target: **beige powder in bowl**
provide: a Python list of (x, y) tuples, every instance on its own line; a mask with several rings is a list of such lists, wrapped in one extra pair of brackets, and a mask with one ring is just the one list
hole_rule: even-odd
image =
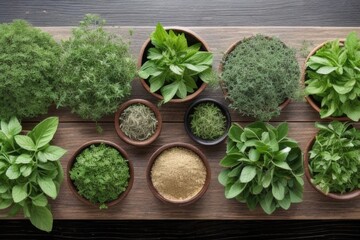
[(199, 193), (205, 184), (206, 176), (206, 168), (200, 157), (192, 151), (182, 147), (173, 147), (163, 151), (155, 160), (151, 170), (151, 180), (153, 185), (160, 195), (169, 200), (174, 201), (185, 201), (190, 199)]

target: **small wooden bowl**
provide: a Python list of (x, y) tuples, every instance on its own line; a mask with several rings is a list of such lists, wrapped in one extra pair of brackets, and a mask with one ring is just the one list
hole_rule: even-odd
[[(148, 186), (153, 195), (161, 201), (165, 203), (168, 203), (179, 206), (183, 206), (188, 205), (194, 203), (198, 200), (204, 195), (208, 188), (211, 180), (211, 171), (210, 166), (204, 154), (197, 148), (190, 144), (178, 142), (174, 142), (176, 143), (171, 143), (164, 145), (155, 151), (149, 159), (146, 171), (146, 177)], [(187, 200), (182, 201), (182, 200), (177, 201), (168, 199), (164, 197), (157, 191), (152, 182), (151, 175), (152, 168), (158, 156), (165, 150), (169, 149), (174, 147), (181, 147), (190, 150), (199, 156), (203, 163), (206, 169), (206, 177), (205, 182), (202, 188), (196, 195), (191, 198)]]
[[(164, 28), (167, 30), (172, 30), (176, 33), (184, 33), (189, 45), (190, 46), (197, 43), (201, 43), (201, 47), (200, 50), (209, 52), (209, 48), (207, 43), (198, 35), (194, 32), (186, 28), (180, 27), (172, 27), (170, 28)], [(207, 83), (203, 82), (200, 80), (197, 82), (199, 83), (198, 88), (194, 93), (187, 95), (184, 99), (177, 98), (171, 99), (168, 103), (182, 103), (190, 101), (198, 96), (206, 87)], [(153, 46), (149, 37), (144, 43), (140, 51), (138, 61), (138, 67), (140, 68), (147, 60), (147, 53), (149, 48), (153, 47)], [(140, 79), (142, 85), (148, 92), (159, 100), (163, 100), (163, 96), (157, 92), (153, 93), (150, 91), (150, 87), (147, 81), (148, 80)]]
[[(187, 133), (190, 137), (191, 139), (200, 144), (209, 146), (211, 145), (215, 145), (221, 142), (226, 138), (227, 134), (228, 131), (231, 125), (231, 117), (229, 112), (227, 108), (218, 101), (214, 99), (208, 98), (204, 98), (196, 100), (189, 106), (184, 116), (184, 126)], [(200, 138), (194, 135), (191, 130), (191, 121), (190, 117), (194, 112), (194, 108), (200, 104), (202, 103), (211, 103), (218, 107), (219, 108), (226, 119), (226, 128), (224, 134), (218, 138), (213, 140), (208, 140)]]
[(132, 162), (128, 159), (128, 155), (125, 150), (124, 151), (121, 147), (114, 143), (109, 141), (103, 140), (94, 140), (88, 142), (84, 144), (79, 148), (77, 150), (73, 155), (68, 162), (67, 167), (67, 179), (68, 185), (72, 193), (82, 202), (91, 206), (98, 208), (100, 207), (100, 204), (95, 204), (91, 202), (90, 201), (79, 194), (76, 187), (70, 177), (70, 171), (76, 161), (76, 157), (84, 150), (92, 145), (98, 145), (102, 143), (106, 145), (110, 146), (116, 149), (127, 161), (129, 168), (130, 177), (128, 183), (128, 185), (125, 191), (120, 194), (118, 198), (105, 204), (109, 207), (116, 205), (126, 197), (130, 191), (133, 185), (134, 179), (134, 171)]
[[(302, 69), (301, 80), (301, 81), (304, 87), (305, 86), (305, 82), (306, 74), (307, 67), (306, 64), (311, 56), (312, 56), (320, 49), (326, 44), (332, 41), (331, 39), (330, 41), (326, 41), (322, 43), (317, 46), (310, 52), (305, 61)], [(318, 102), (315, 101), (311, 95), (307, 96), (305, 96), (306, 101), (309, 103), (312, 108), (320, 114), (320, 110), (321, 110)], [(329, 120), (348, 121), (352, 121), (352, 120), (345, 116), (339, 117), (333, 117), (329, 116), (331, 117), (324, 118)], [(344, 45), (345, 41), (344, 39), (342, 40), (340, 40), (340, 45)]]
[(307, 145), (305, 150), (304, 157), (304, 165), (305, 175), (307, 179), (310, 184), (315, 190), (323, 195), (332, 199), (339, 200), (349, 200), (354, 198), (358, 196), (360, 196), (360, 189), (354, 190), (351, 192), (343, 194), (333, 193), (329, 193), (327, 194), (317, 187), (311, 182), (312, 177), (310, 172), (309, 163), (309, 151), (311, 150), (316, 138), (316, 134)]
[[(132, 145), (137, 146), (145, 146), (150, 144), (156, 140), (159, 136), (161, 132), (162, 126), (162, 118), (161, 114), (159, 110), (155, 105), (148, 101), (143, 99), (132, 99), (122, 104), (119, 108), (115, 114), (115, 120), (114, 118), (115, 128), (116, 132), (121, 139), (125, 142)], [(145, 105), (151, 109), (153, 111), (158, 122), (157, 125), (155, 132), (151, 137), (143, 141), (139, 141), (132, 139), (125, 135), (125, 134), (120, 128), (120, 121), (119, 119), (122, 112), (128, 107), (134, 104), (141, 104)]]

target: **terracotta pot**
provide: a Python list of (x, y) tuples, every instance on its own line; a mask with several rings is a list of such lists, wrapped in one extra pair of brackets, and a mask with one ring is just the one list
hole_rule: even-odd
[[(229, 129), (231, 125), (231, 117), (229, 112), (227, 108), (218, 101), (214, 99), (208, 98), (204, 98), (195, 101), (190, 105), (186, 112), (184, 116), (184, 126), (187, 133), (190, 137), (191, 139), (200, 144), (205, 145), (215, 145), (223, 141), (226, 137)], [(200, 104), (202, 103), (212, 103), (220, 109), (222, 113), (226, 118), (226, 128), (224, 134), (218, 138), (213, 140), (208, 140), (200, 138), (194, 135), (191, 130), (191, 121), (190, 117), (194, 112), (194, 108)]]
[[(176, 33), (184, 33), (189, 45), (190, 46), (197, 43), (201, 43), (202, 46), (201, 46), (200, 50), (205, 51), (209, 51), (209, 48), (206, 42), (199, 36), (194, 32), (186, 28), (178, 27), (172, 27), (170, 28), (164, 28), (167, 30), (172, 30)], [(207, 84), (199, 80), (198, 83), (198, 88), (194, 93), (187, 95), (184, 99), (176, 98), (170, 100), (169, 103), (181, 103), (190, 101), (195, 98), (206, 88)], [(140, 68), (147, 60), (147, 53), (149, 48), (153, 47), (153, 46), (149, 37), (144, 43), (140, 51), (140, 52), (138, 60), (138, 67)], [(155, 97), (160, 100), (163, 100), (163, 96), (158, 91), (154, 93), (150, 92), (150, 87), (148, 84), (147, 80), (141, 79), (140, 78), (142, 86), (151, 94)]]
[[(148, 101), (143, 99), (132, 99), (122, 104), (119, 108), (115, 114), (115, 120), (114, 118), (115, 125), (115, 129), (119, 137), (125, 142), (132, 145), (139, 146), (145, 146), (150, 144), (156, 140), (159, 136), (161, 132), (162, 126), (162, 118), (159, 110), (155, 105)], [(122, 112), (128, 107), (134, 104), (141, 104), (145, 105), (151, 109), (154, 113), (156, 118), (158, 121), (156, 129), (154, 134), (149, 138), (143, 141), (139, 141), (132, 139), (125, 135), (123, 131), (120, 128), (120, 122), (119, 118)]]
[[(251, 37), (241, 40), (238, 41), (232, 44), (226, 51), (221, 61), (220, 62), (218, 70), (220, 70), (219, 71), (220, 76), (223, 71), (224, 63), (228, 55), (241, 43), (245, 40), (253, 37)], [(220, 86), (224, 96), (231, 104), (232, 100), (227, 97), (228, 95), (228, 93), (227, 88), (225, 84), (221, 79), (220, 82)], [(279, 105), (279, 107), (280, 111), (284, 109), (291, 101), (291, 99), (287, 98)], [(271, 39), (271, 37), (267, 37), (265, 38)], [(286, 47), (285, 43), (284, 46)]]
[(127, 196), (131, 189), (134, 181), (134, 174), (133, 165), (131, 161), (129, 160), (128, 155), (121, 147), (114, 143), (109, 141), (103, 140), (94, 140), (88, 142), (84, 144), (79, 148), (77, 150), (72, 156), (69, 161), (67, 165), (67, 179), (68, 185), (71, 191), (78, 199), (84, 203), (94, 207), (99, 208), (101, 204), (95, 204), (91, 202), (90, 201), (79, 194), (76, 187), (70, 177), (70, 171), (72, 168), (76, 160), (76, 157), (84, 150), (94, 144), (94, 145), (98, 145), (102, 143), (103, 143), (116, 149), (124, 158), (128, 160), (127, 162), (129, 167), (130, 179), (129, 177), (128, 185), (125, 191), (121, 193), (117, 199), (110, 202), (105, 203), (109, 207), (113, 206), (117, 204), (121, 201)]
[[(312, 56), (321, 48), (327, 43), (332, 41), (331, 39), (330, 41), (326, 41), (322, 43), (317, 46), (310, 52), (305, 61), (302, 70), (301, 81), (303, 85), (304, 87), (305, 85), (306, 71), (307, 67), (306, 64), (311, 56)], [(305, 97), (305, 98), (312, 108), (318, 112), (320, 115), (320, 103), (319, 103), (313, 99), (314, 98), (310, 95), (308, 96)], [(327, 117), (326, 119), (332, 120), (345, 121), (350, 121), (352, 120), (345, 116), (343, 117)], [(346, 40), (340, 40), (340, 44), (343, 45), (345, 41)]]
[(329, 193), (327, 194), (325, 193), (320, 189), (314, 185), (311, 181), (312, 178), (309, 167), (309, 151), (312, 149), (313, 143), (314, 145), (316, 134), (307, 145), (305, 150), (304, 157), (304, 165), (305, 175), (308, 181), (313, 188), (320, 193), (325, 196), (336, 200), (347, 200), (352, 199), (358, 196), (360, 196), (360, 189), (354, 190), (351, 192), (343, 194), (333, 193)]
[[(172, 143), (164, 145), (155, 151), (149, 159), (146, 171), (146, 175), (148, 186), (153, 195), (161, 201), (167, 203), (179, 206), (183, 206), (188, 205), (194, 203), (198, 200), (204, 195), (208, 188), (211, 180), (211, 173), (210, 166), (204, 154), (197, 148), (190, 144), (178, 142), (174, 142), (176, 143)], [(192, 151), (198, 155), (202, 161), (206, 169), (206, 177), (205, 182), (201, 190), (194, 196), (190, 199), (183, 201), (181, 200), (177, 201), (168, 199), (164, 197), (157, 191), (152, 182), (151, 176), (151, 172), (153, 165), (158, 157), (164, 150), (169, 149), (175, 147), (180, 147), (188, 149)]]

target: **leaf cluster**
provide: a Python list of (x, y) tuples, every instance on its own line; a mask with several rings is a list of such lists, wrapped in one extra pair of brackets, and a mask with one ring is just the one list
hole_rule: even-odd
[(61, 148), (50, 144), (57, 129), (58, 123), (58, 118), (54, 117), (50, 117), (44, 120), (36, 126), (29, 132), (26, 135), (22, 134), (22, 127), (16, 117), (12, 117), (9, 122), (1, 121), (0, 140), (0, 209), (12, 208), (8, 210), (9, 215), (13, 216), (21, 209), (23, 210), (25, 217), (29, 218), (33, 225), (41, 230), (50, 232), (52, 230), (53, 218), (47, 198), (56, 199), (64, 176), (62, 167), (59, 160), (64, 155), (66, 151)]
[(131, 139), (139, 141), (143, 141), (151, 137), (155, 132), (158, 124), (158, 120), (157, 120), (154, 112), (147, 106), (143, 104), (132, 104), (124, 110), (121, 114), (119, 119), (120, 121), (120, 128), (123, 133)]
[(54, 99), (53, 88), (53, 84), (57, 76), (56, 68), (60, 53), (60, 48), (49, 34), (31, 26), (26, 21), (20, 20), (15, 20), (14, 22), (0, 24), (0, 110), (0, 119), (4, 119), (8, 120), (15, 115), (19, 118), (33, 117), (38, 115), (47, 113), (48, 108)]
[(219, 164), (227, 169), (222, 170), (218, 177), (219, 182), (225, 187), (225, 197), (228, 199), (235, 198), (240, 202), (246, 203), (250, 210), (255, 209), (258, 203), (266, 213), (270, 214), (280, 207), (286, 210), (290, 207), (291, 203), (298, 203), (302, 201), (304, 183), (302, 177), (303, 173), (302, 154), (297, 142), (287, 137), (288, 129), (287, 123), (282, 123), (276, 128), (267, 123), (259, 122), (255, 122), (244, 128), (234, 123), (228, 132), (228, 138), (226, 155)]
[(159, 91), (164, 98), (163, 102), (166, 103), (175, 97), (175, 95), (179, 98), (185, 98), (189, 93), (193, 93), (198, 87), (200, 85), (199, 80), (206, 83), (217, 81), (216, 76), (212, 71), (213, 54), (205, 51), (200, 51), (201, 43), (197, 43), (189, 47), (185, 33), (177, 34), (172, 30), (166, 31), (160, 23), (158, 23), (155, 30), (151, 35), (151, 42), (153, 46), (148, 50), (147, 57), (148, 60), (143, 64), (139, 72), (139, 76), (144, 79), (147, 80), (150, 86), (150, 90), (152, 93)]
[(260, 120), (268, 120), (272, 117), (279, 115), (279, 105), (288, 98), (294, 98), (298, 96), (300, 90), (299, 85), (300, 71), (298, 63), (295, 56), (295, 51), (287, 47), (278, 39), (274, 37), (270, 38), (262, 35), (255, 35), (257, 36), (245, 39), (238, 44), (233, 51), (226, 56), (223, 61), (223, 70), (221, 78), (227, 91), (227, 97), (231, 102), (230, 107), (238, 111), (244, 115), (253, 117)]
[(326, 44), (317, 51), (314, 55), (310, 57), (307, 63), (306, 80), (307, 85), (305, 89), (306, 93), (311, 95), (321, 104), (320, 117), (325, 118), (331, 116), (341, 116), (345, 115), (354, 121), (359, 121), (360, 117), (360, 40), (355, 32), (351, 32), (347, 37), (343, 46), (339, 40), (332, 41)]
[(114, 148), (103, 143), (98, 145), (92, 145), (80, 153), (76, 158), (76, 160), (70, 172), (70, 177), (77, 189), (79, 194), (95, 204), (100, 204), (100, 209), (107, 208), (106, 203), (114, 200), (118, 198), (120, 194), (126, 190), (130, 176), (129, 166), (126, 159)]
[(196, 136), (203, 139), (208, 140), (212, 140), (216, 139), (220, 137), (225, 133), (226, 129), (226, 118), (219, 107), (218, 107), (213, 103), (205, 102), (207, 103), (200, 103), (199, 105), (195, 106), (193, 114), (190, 115), (190, 124), (192, 133)]
[(136, 64), (129, 52), (129, 45), (116, 35), (108, 33), (103, 27), (106, 22), (95, 15), (86, 15), (79, 27), (74, 29), (70, 39), (62, 42), (62, 47), (63, 51), (59, 63), (59, 69), (61, 76), (57, 85), (57, 105), (68, 107), (74, 112), (84, 119), (99, 120), (103, 115), (114, 113), (119, 105), (131, 92), (131, 82), (135, 76), (136, 72)]
[(316, 126), (319, 130), (316, 136), (316, 139), (309, 154), (309, 166), (312, 177), (312, 183), (315, 185), (325, 193), (338, 193), (343, 194), (360, 188), (360, 131), (357, 129), (352, 127), (347, 123), (343, 123), (335, 121), (325, 125), (316, 122)]

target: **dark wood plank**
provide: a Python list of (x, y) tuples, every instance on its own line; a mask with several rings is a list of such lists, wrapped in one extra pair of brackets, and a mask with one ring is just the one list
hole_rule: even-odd
[(110, 25), (151, 26), (158, 22), (162, 22), (167, 25), (200, 26), (274, 26), (358, 26), (360, 19), (360, 2), (356, 0), (346, 0), (342, 1), (332, 0), (310, 0), (306, 1), (290, 0), (258, 0), (254, 1), (238, 0), (225, 0), (221, 1), (211, 0), (184, 0), (180, 1), (174, 0), (160, 0), (146, 1), (142, 0), (122, 1), (113, 0), (97, 1), (81, 0), (77, 1), (67, 0), (34, 0), (30, 1), (24, 0), (2, 0), (0, 4), (0, 22), (8, 22), (18, 18), (25, 19), (38, 26), (70, 26), (77, 25), (85, 13), (97, 13), (107, 19)]

